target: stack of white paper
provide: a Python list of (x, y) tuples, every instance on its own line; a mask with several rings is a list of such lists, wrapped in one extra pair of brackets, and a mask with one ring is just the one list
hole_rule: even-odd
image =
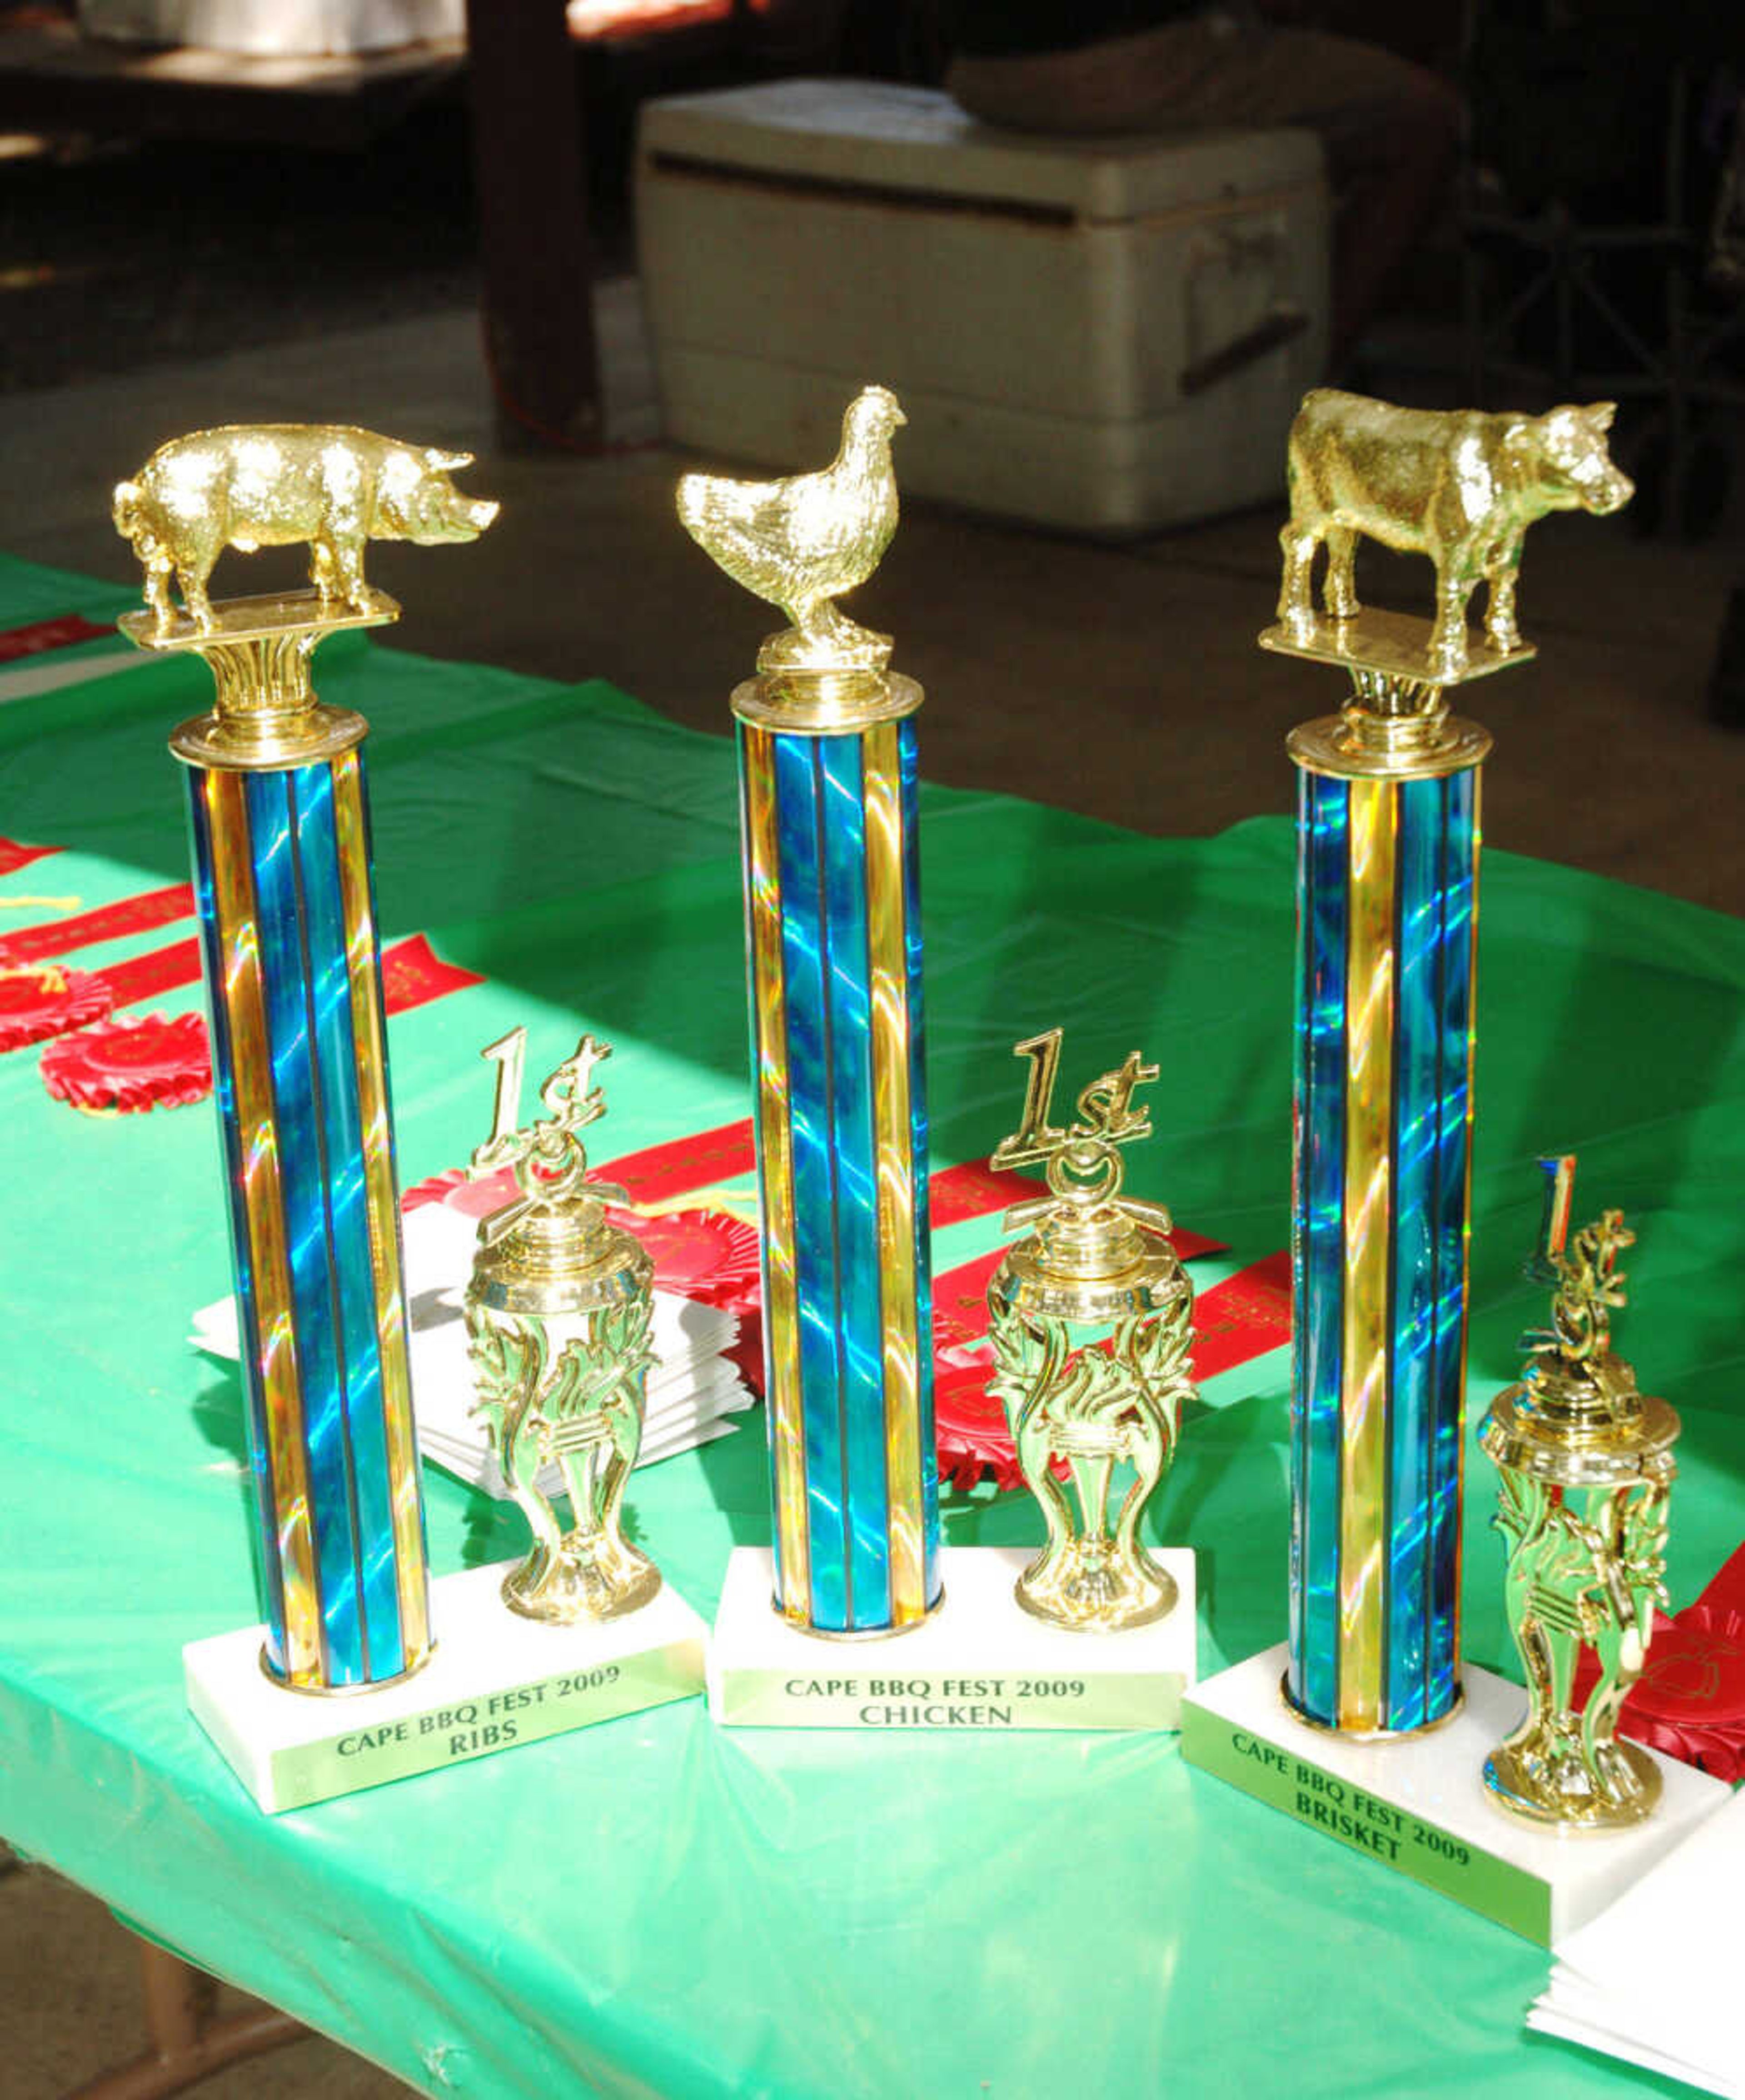
[[(1745, 1798), (1735, 1794), (1604, 1912), (1559, 1944), (1548, 1988), (1529, 2010), (1527, 2024), (1734, 2100), (1745, 2100), (1745, 2023), (1738, 2004), (1740, 1903), (1745, 1886)], [(1598, 1846), (1603, 1837), (1571, 1840)]]
[[(462, 1306), (476, 1243), (476, 1220), (437, 1202), (409, 1211), (404, 1220), (406, 1283), (411, 1331), (410, 1361), (419, 1445), (426, 1458), (500, 1499), (507, 1494), (482, 1421), (470, 1413), (475, 1396)], [(646, 1464), (725, 1436), (733, 1425), (726, 1418), (755, 1404), (737, 1370), (723, 1355), (736, 1341), (739, 1321), (735, 1314), (657, 1290), (653, 1294), (652, 1339), (656, 1360), (648, 1374), (644, 1429), (638, 1463)], [(240, 1356), (236, 1302), (228, 1298), (194, 1313), (192, 1341), (205, 1352), (234, 1361)], [(541, 1492), (554, 1496), (565, 1489), (559, 1470), (549, 1465), (539, 1478)]]

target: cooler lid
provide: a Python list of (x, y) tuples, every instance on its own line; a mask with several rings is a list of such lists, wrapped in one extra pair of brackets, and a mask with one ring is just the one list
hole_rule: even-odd
[(777, 177), (1040, 207), (1080, 219), (1119, 222), (1300, 184), (1319, 174), (1323, 152), (1317, 135), (1301, 128), (1069, 139), (1002, 131), (977, 123), (943, 91), (851, 79), (792, 79), (656, 99), (643, 106), (643, 150)]

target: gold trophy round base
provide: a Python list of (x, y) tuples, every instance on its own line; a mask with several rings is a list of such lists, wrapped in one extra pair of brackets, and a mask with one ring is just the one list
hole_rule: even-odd
[(510, 1572), (501, 1585), (503, 1604), (522, 1617), (551, 1624), (565, 1625), (612, 1620), (629, 1615), (652, 1600), (662, 1586), (660, 1568), (627, 1546), (605, 1559), (596, 1540), (585, 1552), (567, 1549), (540, 1568), (537, 1555)]
[(1279, 1680), (1280, 1701), (1295, 1719), (1306, 1728), (1357, 1743), (1384, 1743), (1409, 1740), (1431, 1734), (1449, 1724), (1460, 1712), (1464, 1704), (1464, 1688), (1457, 1684), (1450, 1707), (1434, 1719), (1413, 1727), (1396, 1729), (1344, 1727), (1310, 1714), (1296, 1702), (1290, 1692), (1288, 1671)]
[(1594, 1792), (1578, 1754), (1561, 1761), (1575, 1783), (1560, 1787), (1555, 1777), (1558, 1760), (1526, 1753), (1521, 1746), (1504, 1745), (1487, 1758), (1482, 1774), (1490, 1799), (1504, 1813), (1535, 1824), (1577, 1835), (1600, 1835), (1637, 1826), (1652, 1815), (1663, 1792), (1663, 1776), (1651, 1754), (1635, 1745), (1615, 1739), (1610, 1747), (1613, 1758), (1628, 1773), (1636, 1790), (1616, 1799)]
[(1080, 1540), (1050, 1568), (1046, 1551), (1018, 1577), (1014, 1593), (1021, 1608), (1039, 1620), (1076, 1632), (1115, 1632), (1153, 1624), (1168, 1616), (1178, 1602), (1178, 1588), (1173, 1577), (1141, 1551), (1120, 1560), (1084, 1550), (1090, 1542)]

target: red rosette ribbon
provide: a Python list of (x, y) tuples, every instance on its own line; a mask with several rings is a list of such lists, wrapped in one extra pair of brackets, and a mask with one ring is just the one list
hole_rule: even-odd
[[(1618, 1723), (1619, 1733), (1730, 1784), (1745, 1776), (1745, 1613), (1712, 1600), (1715, 1584), (1708, 1595), (1670, 1620), (1658, 1613), (1643, 1672), (1623, 1704)], [(1584, 1652), (1575, 1677), (1571, 1701), (1579, 1707), (1598, 1677), (1597, 1661), (1590, 1652)]]
[(197, 1012), (172, 1017), (154, 1012), (128, 1020), (108, 1021), (59, 1036), (45, 1045), (39, 1061), (42, 1081), (49, 1095), (82, 1110), (130, 1113), (193, 1103), (211, 1093), (213, 1077), (206, 1024)]
[(939, 1351), (935, 1358), (934, 1409), (938, 1454), (942, 1482), (966, 1492), (985, 1474), (991, 1476), (998, 1489), (1006, 1490), (1023, 1484), (1003, 1403), (987, 1391), (994, 1370), (989, 1359), (952, 1346)]
[(742, 1316), (758, 1312), (762, 1302), (758, 1233), (753, 1225), (717, 1211), (701, 1209), (665, 1211), (650, 1217), (611, 1206), (607, 1213), (609, 1222), (634, 1234), (654, 1260), (657, 1287)]
[(102, 979), (92, 973), (50, 965), (7, 965), (0, 961), (0, 1053), (104, 1019), (113, 1008), (113, 992)]

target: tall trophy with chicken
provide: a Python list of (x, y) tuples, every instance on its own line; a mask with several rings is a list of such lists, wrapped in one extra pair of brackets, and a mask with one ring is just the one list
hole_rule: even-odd
[[(846, 408), (837, 457), (821, 470), (766, 482), (688, 474), (677, 493), (680, 520), (727, 575), (782, 611), (790, 624), (762, 642), (754, 675), (731, 694), (738, 732), (762, 1238), (765, 1369), (774, 1502), (773, 1549), (737, 1548), (731, 1559), (710, 1657), (711, 1709), (724, 1723), (836, 1727), (1167, 1727), (1192, 1669), (1191, 1554), (1160, 1578), (1187, 1587), (1186, 1608), (1160, 1624), (1107, 1633), (1093, 1661), (1085, 1635), (1022, 1609), (1014, 1594), (1032, 1550), (941, 1548), (933, 1400), (932, 1321), (917, 842), (917, 683), (890, 669), (892, 640), (850, 620), (835, 601), (871, 577), (898, 524), (890, 441), (906, 418), (890, 390), (869, 385)], [(900, 1665), (816, 1661), (814, 1639), (858, 1640), (903, 1635)]]
[(783, 1620), (806, 1633), (841, 1637), (900, 1633), (920, 1626), (940, 1602), (937, 1464), (934, 1439), (917, 850), (917, 683), (888, 669), (893, 642), (847, 619), (834, 602), (872, 576), (899, 519), (890, 439), (906, 420), (893, 393), (871, 385), (846, 409), (837, 457), (822, 471), (764, 483), (688, 474), (678, 490), (680, 520), (727, 575), (785, 613), (790, 625), (762, 642), (756, 675), (733, 691), (741, 789), (762, 1249), (766, 1388), (774, 1482), (773, 1604)]

